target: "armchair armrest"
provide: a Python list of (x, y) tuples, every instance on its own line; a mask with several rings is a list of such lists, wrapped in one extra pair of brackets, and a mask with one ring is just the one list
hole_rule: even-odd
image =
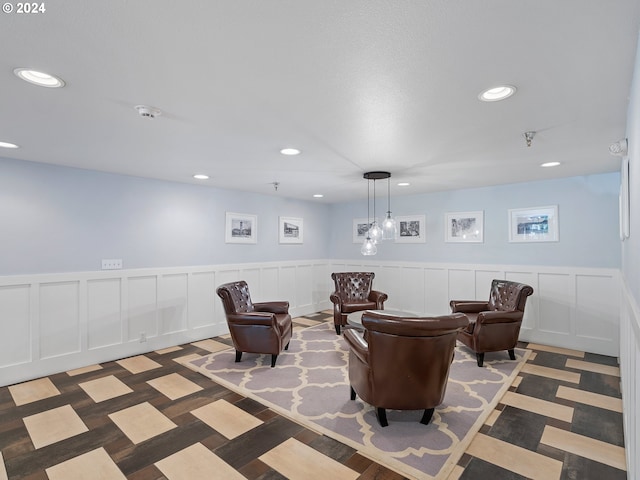
[(487, 301), (460, 300), (450, 300), (450, 306), (453, 313), (477, 313), (489, 310), (488, 303)]
[(373, 290), (371, 290), (368, 297), (368, 300), (376, 302), (377, 304), (381, 304), (382, 303), (388, 299), (388, 295), (385, 293), (379, 291)]
[(336, 292), (332, 292), (330, 295), (330, 301), (334, 304), (335, 304), (339, 305), (341, 302), (341, 300), (339, 296)]
[(253, 305), (256, 312), (266, 312), (278, 314), (288, 314), (289, 302), (287, 301), (272, 301), (270, 302), (262, 302), (254, 303)]
[(517, 311), (486, 311), (479, 313), (476, 322), (479, 324), (512, 323), (513, 322), (521, 321), (523, 317), (523, 312)]
[(228, 314), (227, 319), (229, 323), (240, 325), (254, 325), (275, 326), (276, 322), (274, 313), (262, 312), (246, 312), (248, 313)]
[(368, 365), (369, 364), (368, 357), (368, 343), (364, 339), (362, 334), (359, 330), (353, 329), (348, 329), (344, 331), (344, 338), (347, 342), (351, 348), (354, 354), (364, 363)]

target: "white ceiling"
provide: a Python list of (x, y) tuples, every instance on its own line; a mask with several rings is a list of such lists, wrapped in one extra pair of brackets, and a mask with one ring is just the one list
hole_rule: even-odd
[[(628, 99), (640, 19), (639, 0), (494, 0), (472, 1), (432, 0), (206, 0), (194, 1), (150, 0), (62, 0), (45, 3), (45, 14), (0, 14), (0, 140), (20, 144), (20, 150), (0, 150), (0, 156), (124, 174), (252, 191), (309, 200), (314, 193), (325, 194), (321, 202), (336, 202), (366, 197), (366, 184), (361, 175), (368, 170), (389, 170), (392, 174), (392, 195), (445, 190), (616, 171), (620, 160), (608, 154), (608, 145), (624, 137)], [(66, 81), (65, 89), (48, 89), (25, 83), (12, 74), (15, 67), (27, 67), (58, 75)], [(519, 88), (515, 96), (501, 102), (481, 103), (476, 97), (485, 88), (506, 83)], [(140, 118), (134, 108), (138, 103), (158, 107), (164, 114), (153, 120)], [(278, 151), (289, 145), (304, 151), (298, 157), (285, 157)], [(537, 131), (532, 147), (526, 148), (523, 131)], [(212, 178), (204, 183), (192, 179), (193, 173), (208, 173)], [(542, 169), (540, 163), (560, 160), (561, 167)], [(412, 182), (405, 190), (395, 185), (398, 181)], [(271, 183), (280, 182), (277, 193)]]

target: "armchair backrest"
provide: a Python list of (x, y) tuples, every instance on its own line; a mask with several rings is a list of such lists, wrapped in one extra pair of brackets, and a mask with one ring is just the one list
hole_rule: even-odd
[(489, 310), (506, 311), (519, 311), (524, 312), (527, 297), (533, 293), (533, 288), (525, 284), (509, 281), (494, 279), (492, 282), (489, 301)]
[(376, 275), (372, 272), (340, 272), (338, 273), (332, 273), (330, 277), (334, 280), (335, 286), (335, 292), (344, 303), (355, 302), (362, 302), (367, 300), (372, 288), (372, 282)]
[(250, 295), (248, 286), (245, 281), (237, 281), (220, 285), (216, 291), (217, 295), (221, 298), (226, 314), (245, 313), (254, 311), (254, 307)]
[(413, 318), (399, 317), (382, 313), (366, 311), (362, 317), (362, 323), (367, 331), (366, 340), (368, 344), (369, 358), (375, 399), (381, 405), (395, 405), (399, 408), (425, 408), (425, 403), (435, 406), (440, 404), (443, 400), (451, 363), (453, 358), (457, 335), (468, 323), (467, 317), (460, 313), (436, 317)]

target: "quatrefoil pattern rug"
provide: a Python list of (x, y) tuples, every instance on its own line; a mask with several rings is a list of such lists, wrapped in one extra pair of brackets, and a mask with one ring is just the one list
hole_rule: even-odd
[(235, 353), (232, 348), (190, 361), (190, 367), (230, 389), (255, 400), (294, 420), (356, 449), (365, 455), (411, 478), (444, 479), (462, 455), (474, 435), (511, 384), (529, 354), (528, 350), (516, 349), (517, 361), (510, 361), (506, 352), (485, 355), (485, 368), (477, 367), (475, 354), (462, 345), (457, 347), (443, 404), (437, 407), (430, 425), (419, 424), (423, 411), (386, 411), (390, 426), (383, 428), (378, 425), (373, 408), (358, 398), (354, 401), (349, 399), (348, 366), (348, 346), (341, 336), (336, 335), (332, 324), (325, 323), (295, 332), (288, 351), (280, 353), (275, 368), (270, 368), (270, 355), (244, 354), (241, 363), (235, 363)]

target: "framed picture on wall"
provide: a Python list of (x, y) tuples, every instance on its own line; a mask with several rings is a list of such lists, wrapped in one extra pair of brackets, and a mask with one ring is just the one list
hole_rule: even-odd
[[(370, 226), (370, 220), (366, 218), (358, 218), (353, 220), (353, 243), (362, 243), (366, 238), (367, 233)], [(371, 219), (371, 223), (374, 221)]]
[(257, 216), (249, 214), (226, 212), (225, 241), (227, 243), (236, 243), (253, 244), (257, 243)]
[(483, 221), (483, 211), (476, 211), (474, 212), (457, 212), (445, 214), (445, 242), (454, 243), (483, 243), (483, 232), (484, 228)]
[(629, 194), (629, 157), (624, 157), (621, 162), (621, 173), (620, 177), (621, 181), (619, 197), (619, 206), (620, 238), (623, 242), (627, 238), (629, 238), (630, 232), (630, 217)]
[(412, 215), (410, 216), (396, 216), (397, 231), (395, 241), (396, 243), (426, 243), (426, 230), (425, 215)]
[(511, 209), (508, 211), (509, 219), (509, 242), (553, 242), (559, 240), (558, 225), (558, 205), (553, 206), (535, 207), (523, 209)]
[(287, 217), (280, 216), (279, 219), (279, 243), (284, 244), (303, 244), (303, 218)]

